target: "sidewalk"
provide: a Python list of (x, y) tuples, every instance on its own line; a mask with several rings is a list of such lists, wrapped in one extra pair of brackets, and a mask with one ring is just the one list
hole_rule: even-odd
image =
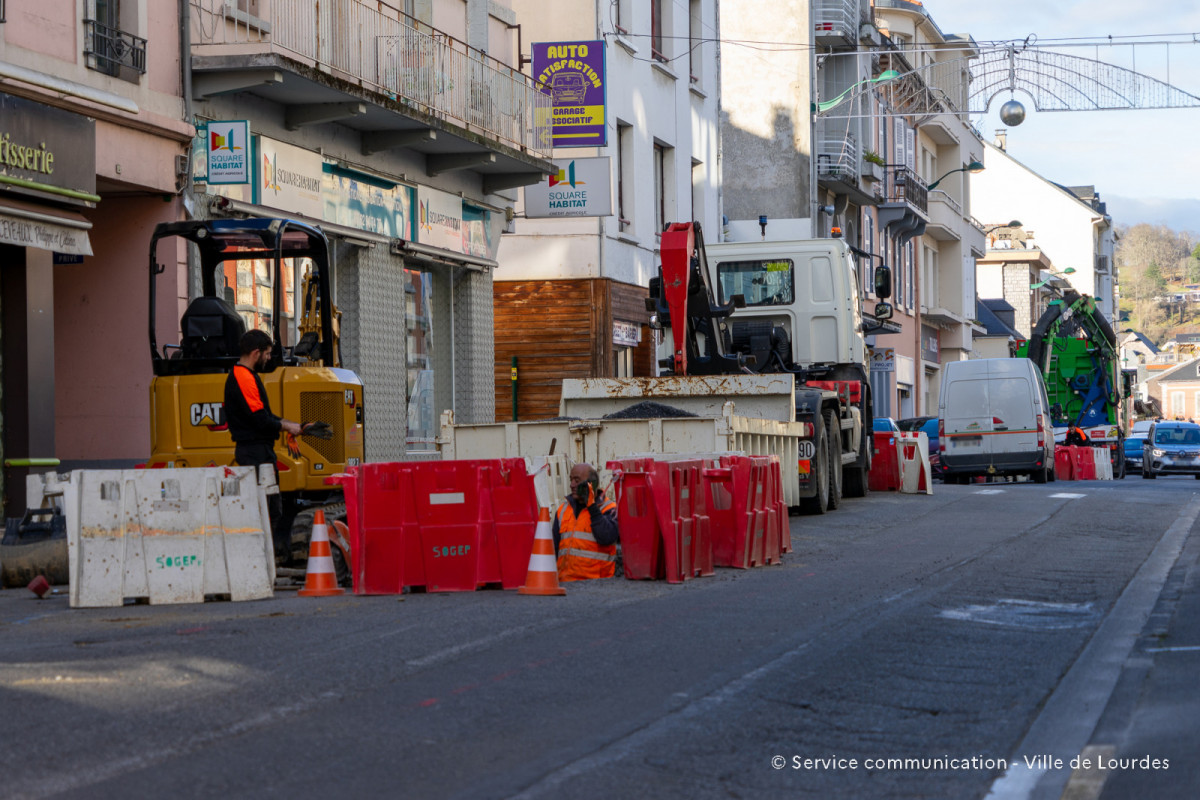
[(1082, 785), (1069, 787), (1063, 797), (1071, 800), (1100, 797), (1105, 800), (1200, 797), (1200, 531), (1193, 529), (1127, 662), (1113, 694), (1093, 734), (1090, 748), (1109, 765), (1100, 795)]

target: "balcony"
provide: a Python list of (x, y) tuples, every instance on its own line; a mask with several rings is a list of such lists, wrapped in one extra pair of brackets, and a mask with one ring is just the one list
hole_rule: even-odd
[(288, 129), (335, 121), (361, 133), (363, 154), (402, 147), (425, 154), (429, 175), (465, 168), (481, 173), (485, 193), (535, 183), (552, 170), (550, 136), (552, 98), (522, 73), (447, 35), (413, 20), (388, 3), (356, 0), (278, 0), (248, 4), (249, 12), (226, 0), (191, 0), (193, 95), (197, 100), (226, 93), (248, 93), (282, 106)]
[(836, 48), (853, 48), (857, 47), (860, 24), (858, 13), (858, 3), (853, 0), (815, 0), (812, 11), (815, 31), (815, 38), (818, 45)]
[[(88, 68), (112, 76), (121, 77), (123, 69), (128, 69), (140, 76), (146, 72), (146, 40), (91, 19), (85, 19), (85, 58)], [(0, 22), (3, 17), (3, 8), (0, 4)]]
[(928, 208), (929, 220), (925, 233), (935, 239), (942, 241), (956, 241), (962, 239), (962, 230), (965, 225), (962, 206), (946, 192), (938, 189), (928, 193)]
[(847, 181), (856, 183), (859, 178), (860, 166), (860, 154), (854, 134), (847, 133), (841, 136), (830, 136), (819, 138), (817, 145), (817, 178)]
[(929, 221), (927, 184), (913, 171), (902, 165), (888, 165), (886, 169), (884, 198), (879, 207), (879, 222), (900, 244), (924, 232)]

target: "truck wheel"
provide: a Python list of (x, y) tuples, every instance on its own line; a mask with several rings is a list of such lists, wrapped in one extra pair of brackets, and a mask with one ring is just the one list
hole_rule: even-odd
[(829, 448), (826, 438), (826, 432), (823, 418), (817, 416), (814, 421), (815, 434), (814, 439), (815, 452), (812, 467), (812, 479), (815, 485), (816, 492), (814, 496), (802, 499), (800, 506), (805, 513), (814, 514), (825, 514), (829, 509), (830, 483), (829, 476), (830, 470), (828, 461), (829, 455)]
[(841, 433), (838, 419), (835, 412), (829, 410), (824, 416), (829, 448), (829, 463), (830, 487), (828, 508), (833, 511), (839, 507), (843, 495), (842, 464), (841, 460), (842, 450)]
[(1040, 484), (1045, 484), (1048, 479), (1048, 472), (1047, 468), (1043, 466), (1043, 467), (1034, 471), (1030, 475), (1034, 482)]

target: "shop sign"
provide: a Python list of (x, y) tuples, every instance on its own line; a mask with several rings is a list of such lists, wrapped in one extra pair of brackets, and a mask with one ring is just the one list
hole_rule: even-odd
[(463, 221), (462, 252), (472, 256), (495, 260), (498, 252), (502, 216), (489, 210), (478, 208), (464, 204), (462, 208)]
[[(553, 147), (589, 147), (606, 145), (606, 101), (605, 44), (603, 40), (588, 41), (532, 43), (532, 65), (535, 78), (552, 98), (552, 107), (550, 111), (551, 143)], [(545, 119), (539, 119), (538, 123), (545, 124)]]
[(335, 171), (334, 165), (324, 163), (322, 181), (323, 211), (321, 217), (324, 221), (393, 238), (408, 240), (412, 238), (413, 196), (414, 188), (401, 184), (387, 186), (385, 182), (370, 182), (365, 174), (359, 179), (341, 170)]
[(207, 126), (207, 167), (206, 172), (208, 184), (247, 184), (251, 182), (249, 124), (247, 120), (236, 120), (232, 121), (208, 121)]
[(612, 186), (611, 159), (607, 157), (595, 157), (554, 161), (558, 173), (543, 178), (540, 183), (525, 187), (525, 213), (527, 218), (560, 217), (597, 217), (612, 215)]
[(895, 348), (872, 348), (870, 355), (871, 373), (888, 373), (895, 372)]
[(323, 157), (318, 153), (263, 136), (259, 136), (254, 138), (257, 144), (255, 158), (254, 203), (260, 205), (317, 219), (323, 218)]
[(32, 220), (0, 213), (0, 243), (37, 248), (74, 256), (93, 256), (89, 238), (85, 231), (62, 225)]
[(926, 361), (938, 363), (940, 359), (940, 334), (939, 330), (927, 325), (922, 325), (922, 358)]
[(613, 344), (620, 346), (636, 347), (641, 342), (641, 326), (635, 323), (614, 320), (613, 325)]
[[(95, 201), (95, 121), (86, 117), (21, 98), (0, 93), (0, 188), (19, 187), (23, 189), (49, 192), (58, 201)], [(73, 197), (55, 189), (81, 193), (90, 197)]]
[(417, 227), (415, 240), (419, 243), (441, 248), (457, 253), (464, 253), (463, 218), (463, 206), (461, 197), (420, 185), (417, 189)]

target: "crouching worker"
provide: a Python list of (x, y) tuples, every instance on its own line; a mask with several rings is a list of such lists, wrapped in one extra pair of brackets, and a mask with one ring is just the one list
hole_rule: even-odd
[(558, 576), (559, 582), (614, 577), (616, 568), (619, 534), (615, 502), (606, 499), (599, 487), (598, 472), (588, 464), (581, 463), (574, 466), (570, 473), (571, 492), (556, 509), (553, 524), (553, 534), (557, 556)]

